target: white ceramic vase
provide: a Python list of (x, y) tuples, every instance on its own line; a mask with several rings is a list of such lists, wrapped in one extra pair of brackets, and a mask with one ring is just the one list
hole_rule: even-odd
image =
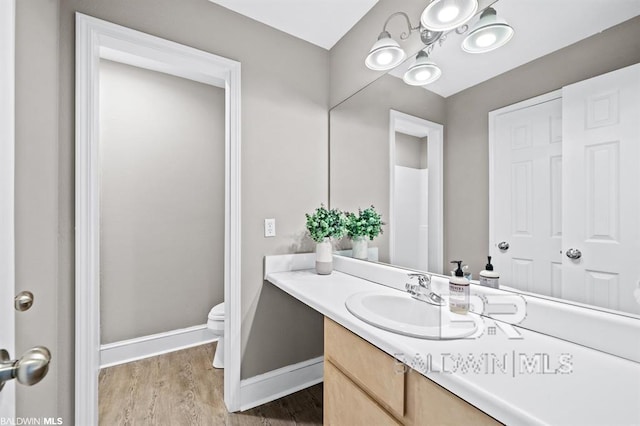
[(316, 245), (316, 270), (317, 274), (322, 275), (328, 275), (332, 273), (333, 267), (333, 259), (332, 246), (331, 242), (329, 238), (325, 238), (322, 242), (318, 242)]
[(352, 239), (352, 254), (353, 258), (360, 259), (364, 259), (364, 260), (368, 259), (368, 239), (364, 236), (357, 236)]

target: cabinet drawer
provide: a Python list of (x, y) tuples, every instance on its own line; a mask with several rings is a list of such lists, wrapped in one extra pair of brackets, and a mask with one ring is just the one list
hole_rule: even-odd
[(330, 362), (330, 361), (324, 363), (324, 395), (323, 399), (324, 411), (324, 417), (323, 424), (339, 426), (348, 425), (352, 426), (360, 425), (367, 426), (372, 425), (381, 426), (392, 425), (396, 426), (400, 424)]
[(325, 317), (324, 328), (324, 337), (325, 359), (332, 363), (361, 388), (387, 410), (400, 419), (404, 416), (405, 382), (404, 366), (400, 364), (395, 359), (346, 329), (329, 319)]

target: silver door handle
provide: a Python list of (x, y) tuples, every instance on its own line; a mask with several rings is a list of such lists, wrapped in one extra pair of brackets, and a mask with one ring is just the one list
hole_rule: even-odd
[(504, 251), (508, 250), (510, 246), (508, 242), (504, 241), (498, 243), (497, 248)]
[(573, 248), (571, 248), (566, 251), (566, 255), (568, 258), (576, 260), (577, 259), (581, 258), (581, 254), (582, 255), (580, 250)]
[(22, 312), (30, 309), (33, 304), (34, 300), (34, 294), (29, 291), (23, 291), (14, 297), (14, 307), (16, 311)]
[(51, 359), (51, 352), (45, 347), (41, 346), (37, 346), (26, 351), (19, 360), (11, 360), (8, 352), (2, 348), (0, 351), (0, 391), (6, 382), (15, 378), (19, 383), (29, 386), (36, 384), (46, 376)]

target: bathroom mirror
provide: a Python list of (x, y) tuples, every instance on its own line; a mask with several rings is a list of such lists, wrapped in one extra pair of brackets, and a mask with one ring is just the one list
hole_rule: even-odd
[[(488, 79), (472, 75), (481, 73), (498, 57), (492, 54), (462, 56), (464, 62), (442, 60), (443, 77), (431, 87), (408, 86), (398, 77), (414, 59), (411, 54), (405, 63), (361, 89), (330, 110), (330, 205), (348, 211), (373, 204), (381, 213), (385, 222), (384, 233), (370, 244), (378, 248), (380, 262), (449, 274), (448, 261), (462, 259), (476, 280), (484, 266), (491, 247), (499, 243), (489, 238), (490, 209), (489, 204), (489, 112), (556, 91), (566, 86), (640, 62), (640, 23), (638, 2), (616, 0), (616, 5), (627, 15), (617, 17), (604, 31), (586, 36), (565, 45), (561, 50), (545, 54), (536, 53), (520, 66)], [(424, 268), (397, 258), (392, 243), (398, 221), (390, 212), (399, 210), (390, 204), (395, 166), (423, 171), (425, 158), (420, 157), (420, 143), (429, 144), (428, 140), (404, 142), (404, 152), (415, 154), (391, 161), (391, 110), (444, 125), (443, 158), (443, 228), (417, 227), (412, 236), (419, 239), (421, 234), (443, 231), (443, 254), (441, 263)], [(514, 27), (516, 34), (511, 42), (501, 49), (529, 49), (538, 52), (535, 39), (525, 39), (519, 25), (527, 20), (543, 23), (530, 13), (523, 17), (521, 11), (528, 6), (512, 0), (500, 0), (495, 6), (499, 14)], [(438, 61), (439, 51), (458, 49), (464, 37), (452, 34), (446, 42), (434, 48), (433, 59)], [(590, 16), (598, 16), (598, 7), (604, 15), (612, 7), (609, 2), (589, 2)], [(620, 311), (594, 304), (594, 308), (639, 318), (640, 308)], [(572, 20), (584, 20), (585, 16), (574, 13), (570, 20), (563, 23), (565, 33), (571, 32)], [(405, 212), (420, 213), (420, 201), (404, 206)], [(553, 6), (565, 10), (572, 2), (553, 2)], [(470, 81), (453, 90), (456, 79)], [(362, 46), (361, 52), (353, 52), (364, 57), (370, 46)], [(342, 240), (339, 248), (349, 248), (349, 241)], [(564, 300), (569, 303), (584, 305), (584, 301)], [(418, 247), (416, 241), (409, 241), (406, 246)], [(501, 280), (501, 285), (508, 287), (510, 283)], [(558, 295), (540, 294), (554, 299)], [(633, 291), (624, 297), (634, 298)], [(395, 139), (405, 139), (406, 134)]]
[[(355, 212), (373, 205), (383, 217), (383, 233), (370, 244), (378, 247), (378, 257), (380, 261), (414, 269), (441, 272), (443, 260), (442, 186), (443, 158), (442, 154), (444, 110), (441, 97), (424, 89), (404, 84), (402, 80), (387, 74), (330, 111), (331, 168), (330, 179), (332, 208)], [(342, 244), (349, 244), (349, 240), (342, 240)]]

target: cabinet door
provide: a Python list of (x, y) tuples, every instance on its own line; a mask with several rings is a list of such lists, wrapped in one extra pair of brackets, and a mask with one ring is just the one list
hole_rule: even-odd
[(422, 426), (433, 425), (444, 426), (471, 425), (478, 426), (491, 425), (496, 426), (502, 424), (493, 418), (420, 374), (414, 370), (410, 370), (407, 375), (406, 412), (403, 423), (408, 426)]
[(612, 309), (640, 314), (640, 305), (636, 302), (633, 292), (640, 278), (640, 63), (565, 87), (563, 91), (563, 132), (565, 140), (563, 154), (563, 252), (573, 247), (581, 252), (581, 258), (573, 259), (563, 256), (562, 263), (563, 298)]
[(401, 419), (404, 414), (405, 382), (404, 366), (395, 359), (338, 324), (325, 317), (324, 337), (325, 361), (330, 361), (368, 394), (372, 396), (379, 404), (395, 416)]
[(339, 426), (346, 425), (361, 425), (365, 426), (372, 425), (401, 425), (397, 421), (378, 405), (375, 401), (343, 374), (330, 362), (326, 361), (324, 365), (324, 417), (323, 424)]

